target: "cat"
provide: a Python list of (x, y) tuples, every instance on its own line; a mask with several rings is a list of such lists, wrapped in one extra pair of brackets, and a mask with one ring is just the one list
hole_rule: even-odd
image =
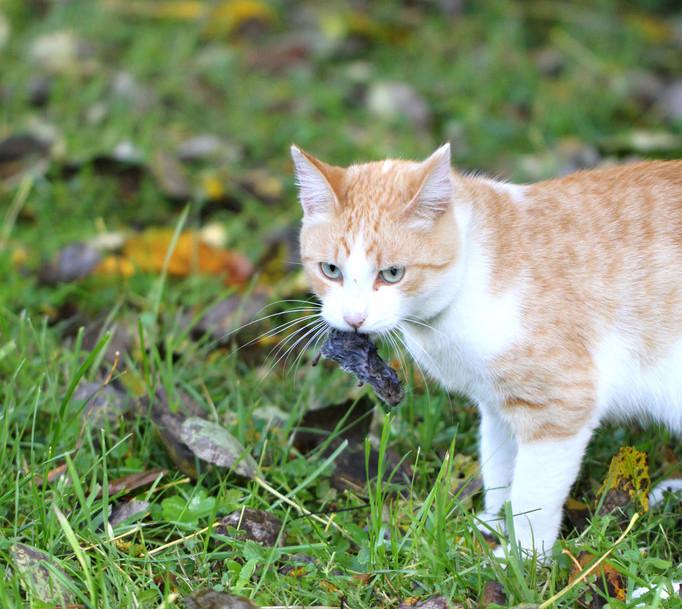
[[(309, 284), (321, 302), (322, 317), (331, 327), (381, 336), (398, 330), (411, 357), (447, 390), (468, 396), (480, 410), (480, 461), (485, 492), (483, 512), (477, 516), (480, 528), (495, 527), (505, 503), (510, 500), (517, 543), (524, 552), (549, 557), (560, 530), (563, 505), (577, 476), (586, 448), (595, 428), (606, 418), (652, 420), (682, 433), (682, 161), (652, 161), (582, 172), (534, 184), (518, 185), (458, 173), (451, 168), (450, 147), (446, 143), (423, 162), (389, 160), (339, 167), (324, 163), (295, 146), (291, 148), (303, 217), (300, 239), (302, 261)], [(507, 548), (499, 547), (495, 554), (503, 556)]]

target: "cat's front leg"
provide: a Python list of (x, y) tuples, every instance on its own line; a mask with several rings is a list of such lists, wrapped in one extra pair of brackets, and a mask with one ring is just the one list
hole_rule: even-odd
[(562, 509), (571, 487), (577, 477), (584, 454), (592, 432), (592, 427), (585, 427), (568, 437), (543, 439), (531, 441), (519, 441), (514, 470), (511, 492), (511, 507), (513, 515), (516, 540), (521, 549), (527, 553), (537, 552), (541, 556), (548, 556), (558, 536), (562, 518)]
[(479, 458), (484, 488), (484, 511), (477, 515), (480, 530), (488, 532), (492, 529), (503, 530), (503, 520), (500, 512), (505, 502), (509, 501), (517, 447), (510, 427), (501, 417), (492, 410), (481, 406), (480, 443)]

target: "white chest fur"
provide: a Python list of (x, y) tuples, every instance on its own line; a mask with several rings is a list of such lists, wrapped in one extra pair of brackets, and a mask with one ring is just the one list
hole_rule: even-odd
[(498, 398), (489, 379), (488, 368), (490, 361), (510, 347), (521, 336), (521, 286), (500, 294), (492, 294), (489, 288), (489, 275), (485, 254), (480, 248), (470, 247), (466, 255), (466, 270), (459, 279), (458, 285), (452, 286), (453, 298), (441, 314), (429, 322), (431, 329), (415, 324), (407, 324), (404, 330), (405, 342), (412, 356), (424, 370), (434, 377), (448, 390), (463, 393), (480, 403), (492, 405)]

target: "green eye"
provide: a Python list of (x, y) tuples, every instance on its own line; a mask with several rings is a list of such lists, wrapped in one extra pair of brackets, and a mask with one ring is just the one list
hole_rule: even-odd
[(385, 269), (381, 270), (379, 274), (380, 278), (387, 283), (392, 284), (399, 282), (403, 277), (405, 273), (405, 267), (401, 266), (392, 266)]
[(338, 280), (342, 278), (342, 273), (340, 268), (333, 264), (324, 262), (320, 264), (320, 268), (323, 274), (328, 278), (332, 280)]

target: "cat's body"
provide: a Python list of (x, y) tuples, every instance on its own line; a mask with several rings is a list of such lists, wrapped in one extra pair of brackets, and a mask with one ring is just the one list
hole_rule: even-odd
[[(605, 418), (621, 417), (649, 418), (682, 433), (682, 161), (654, 162), (581, 173), (528, 186), (515, 186), (451, 172), (447, 146), (422, 163), (391, 161), (354, 166), (346, 170), (330, 167), (294, 149), (305, 219), (301, 237), (302, 254), (311, 283), (322, 300), (325, 319), (336, 327), (381, 334), (398, 327), (413, 358), (447, 389), (465, 394), (478, 404), (481, 414), (481, 463), (486, 493), (482, 522), (495, 522), (505, 501), (511, 500), (517, 538), (522, 547), (548, 552), (558, 535), (562, 505), (577, 474), (592, 431)], [(320, 272), (319, 263), (330, 263), (339, 276)]]

